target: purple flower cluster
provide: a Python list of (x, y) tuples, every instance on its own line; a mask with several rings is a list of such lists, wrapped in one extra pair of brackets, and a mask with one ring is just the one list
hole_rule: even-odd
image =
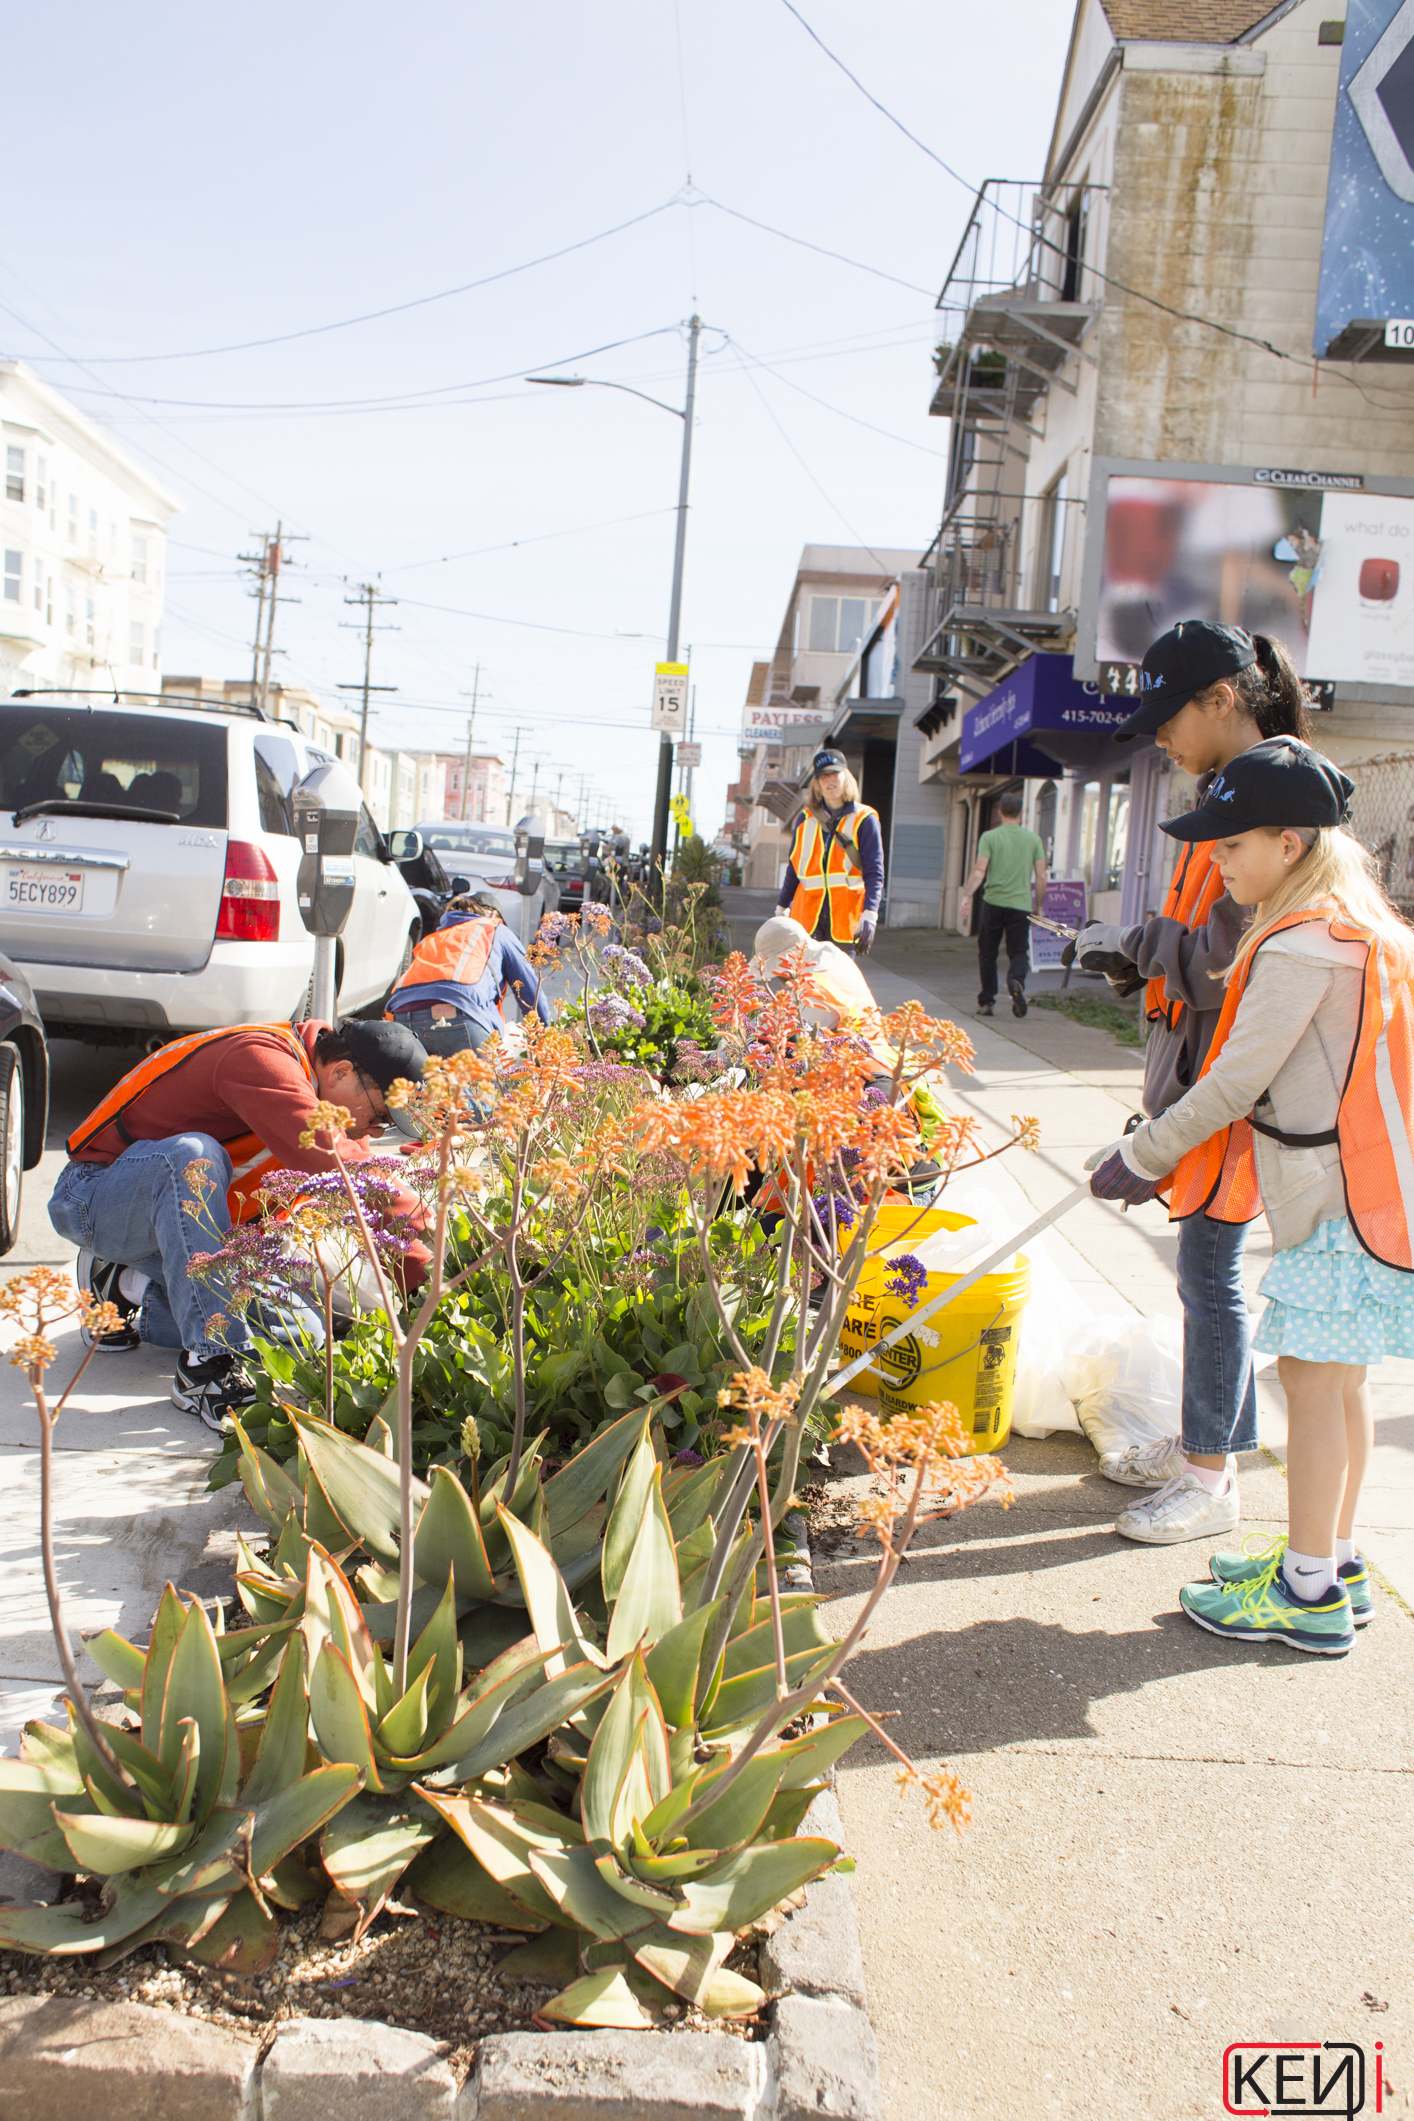
[(887, 1286), (889, 1293), (900, 1298), (910, 1309), (916, 1305), (928, 1277), (928, 1270), (915, 1255), (900, 1255), (888, 1263)]
[(618, 995), (607, 995), (591, 1005), (587, 1012), (589, 1024), (598, 1036), (612, 1036), (628, 1028), (644, 1029), (646, 1018)]
[(671, 1462), (675, 1465), (688, 1466), (699, 1466), (705, 1463), (703, 1455), (690, 1448), (686, 1448), (674, 1455)]
[[(852, 1229), (858, 1218), (858, 1204), (849, 1197), (837, 1194), (832, 1197), (836, 1228), (843, 1230)], [(830, 1224), (831, 1196), (822, 1194), (812, 1198), (812, 1205), (820, 1221), (822, 1228), (828, 1231)]]
[(638, 986), (651, 986), (654, 980), (650, 969), (640, 956), (619, 944), (607, 944), (602, 951), (602, 959), (612, 978)]
[(672, 1076), (674, 1082), (709, 1081), (721, 1072), (721, 1064), (715, 1052), (707, 1052), (695, 1041), (683, 1040), (678, 1042)]

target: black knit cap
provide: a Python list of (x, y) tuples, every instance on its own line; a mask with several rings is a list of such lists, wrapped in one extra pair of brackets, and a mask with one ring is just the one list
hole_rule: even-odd
[(1157, 639), (1145, 654), (1140, 673), (1141, 705), (1110, 733), (1118, 742), (1154, 733), (1188, 701), (1220, 679), (1234, 675), (1256, 662), (1258, 654), (1252, 637), (1240, 627), (1202, 620), (1182, 621)]
[(342, 1021), (337, 1028), (357, 1069), (375, 1083), (385, 1094), (394, 1080), (405, 1079), (417, 1083), (422, 1081), (427, 1061), (427, 1051), (407, 1026), (401, 1023), (350, 1018)]
[(1231, 838), (1255, 828), (1333, 827), (1347, 822), (1355, 783), (1325, 756), (1287, 736), (1262, 742), (1230, 761), (1214, 778), (1197, 809), (1160, 824), (1161, 831), (1183, 842), (1203, 842)]

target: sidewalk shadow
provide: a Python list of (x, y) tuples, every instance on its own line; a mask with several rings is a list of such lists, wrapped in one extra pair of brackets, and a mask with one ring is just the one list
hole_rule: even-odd
[[(1090, 1717), (1091, 1703), (1138, 1692), (1155, 1681), (1271, 1661), (1271, 1648), (1218, 1639), (1172, 1610), (1156, 1614), (1152, 1623), (1129, 1633), (1085, 1631), (1023, 1617), (977, 1623), (957, 1631), (936, 1630), (899, 1645), (865, 1647), (850, 1663), (849, 1689), (870, 1713), (888, 1714), (888, 1733), (905, 1751), (953, 1757), (1042, 1741), (1081, 1740), (1098, 1736)], [(877, 1764), (886, 1750), (870, 1735), (843, 1757), (843, 1770)]]

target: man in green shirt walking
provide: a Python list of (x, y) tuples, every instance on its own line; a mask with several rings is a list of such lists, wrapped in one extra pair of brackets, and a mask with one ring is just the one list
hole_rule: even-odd
[(1000, 824), (981, 835), (976, 862), (964, 888), (968, 901), (980, 886), (983, 897), (978, 935), (980, 988), (977, 1014), (988, 1018), (994, 1014), (999, 947), (1004, 936), (1008, 955), (1007, 986), (1016, 1018), (1028, 1013), (1025, 993), (1030, 913), (1041, 905), (1047, 877), (1044, 845), (1036, 834), (1020, 825), (1022, 800), (1020, 792), (1008, 789), (999, 799)]

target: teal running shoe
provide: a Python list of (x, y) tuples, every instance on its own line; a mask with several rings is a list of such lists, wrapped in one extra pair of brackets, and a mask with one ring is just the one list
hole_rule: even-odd
[(1230, 1583), (1189, 1584), (1180, 1591), (1180, 1605), (1188, 1617), (1213, 1634), (1254, 1642), (1278, 1641), (1303, 1652), (1333, 1656), (1347, 1654), (1354, 1641), (1351, 1601), (1344, 1581), (1310, 1602), (1295, 1597), (1284, 1580), (1280, 1558), (1266, 1560), (1259, 1574)]
[[(1220, 1585), (1230, 1585), (1249, 1580), (1262, 1573), (1273, 1558), (1280, 1560), (1284, 1555), (1288, 1541), (1284, 1535), (1254, 1547), (1251, 1539), (1245, 1541), (1241, 1553), (1221, 1552), (1209, 1556), (1210, 1573), (1214, 1582)], [(1363, 1556), (1357, 1554), (1352, 1562), (1340, 1565), (1339, 1576), (1350, 1598), (1353, 1625), (1358, 1628), (1368, 1625), (1375, 1615), (1368, 1566)]]

